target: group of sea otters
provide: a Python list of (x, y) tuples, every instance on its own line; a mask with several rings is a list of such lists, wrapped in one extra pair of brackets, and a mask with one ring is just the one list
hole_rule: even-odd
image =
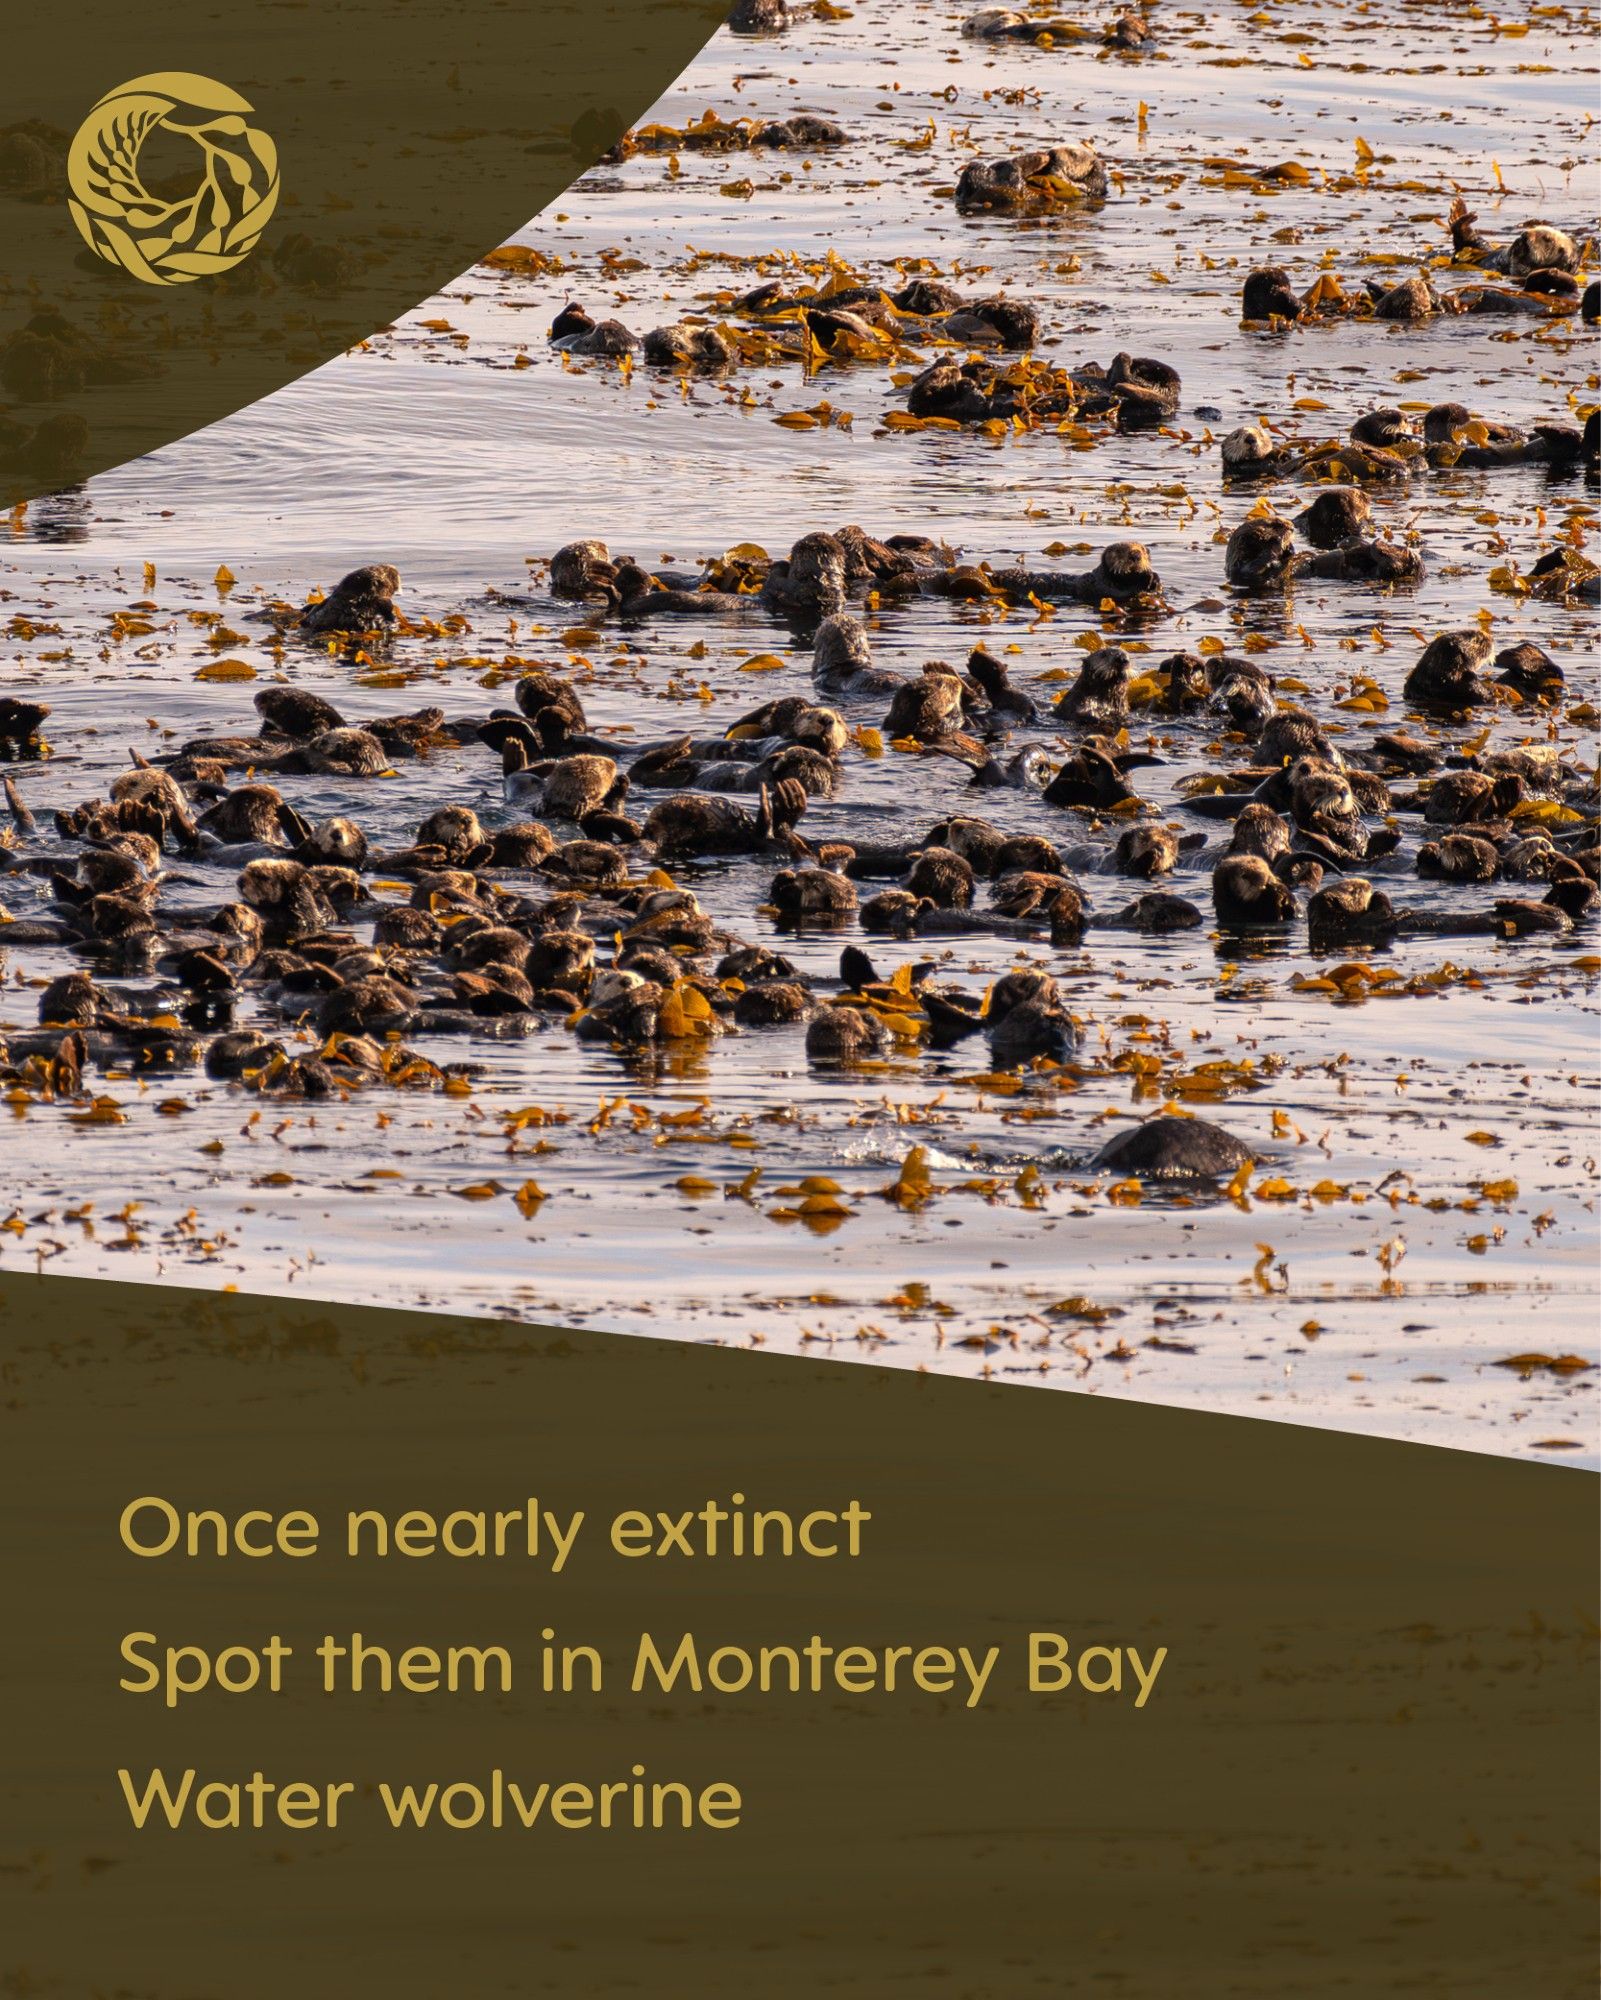
[[(1094, 42), (1121, 53), (1137, 53), (1151, 39), (1151, 24), (1144, 14), (1131, 8), (1100, 25), (1087, 25), (1068, 18), (987, 6), (968, 16), (963, 25), (964, 36), (978, 40), (1065, 47)], [(793, 25), (797, 17), (814, 10), (802, 0), (736, 0), (727, 21), (734, 34), (760, 36), (779, 34)]]
[[(59, 806), (47, 832), (8, 777), (13, 826), (0, 852), (5, 947), (64, 946), (83, 962), (39, 992), (37, 1029), (11, 1035), (4, 1060), (73, 1080), (90, 1061), (162, 1070), (202, 1061), (211, 1076), (314, 1097), (409, 1062), (412, 1037), (525, 1034), (544, 1024), (636, 1052), (684, 1026), (706, 1034), (804, 1023), (808, 1057), (823, 1064), (871, 1060), (913, 1038), (935, 1050), (980, 1037), (992, 1069), (1072, 1061), (1082, 1038), (1054, 978), (1039, 964), (1007, 972), (982, 995), (917, 960), (898, 987), (880, 979), (862, 945), (846, 944), (835, 981), (808, 980), (782, 951), (783, 931), (850, 930), (938, 946), (975, 934), (1072, 949), (1102, 933), (1214, 929), (1242, 940), (1306, 922), (1313, 951), (1341, 952), (1410, 935), (1555, 938), (1596, 916), (1601, 848), (1592, 775), (1543, 745), (1473, 751), (1466, 730), (1499, 697), (1544, 709), (1564, 696), (1563, 667), (1529, 642), (1496, 648), (1478, 626), (1437, 634), (1420, 652), (1401, 689), (1409, 710), (1465, 732), (1381, 732), (1360, 749), (1338, 745), (1311, 715), (1276, 697), (1272, 675), (1248, 655), (1173, 653), (1140, 673), (1123, 647), (1099, 645), (1047, 708), (982, 644), (958, 667), (931, 660), (915, 675), (878, 664), (856, 602), (926, 596), (1160, 612), (1161, 581), (1139, 543), (1112, 543), (1085, 572), (970, 565), (928, 539), (845, 530), (804, 535), (784, 560), (722, 562), (715, 584), (617, 559), (593, 540), (567, 545), (550, 562), (551, 593), (626, 626), (653, 617), (774, 621), (810, 652), (812, 691), (768, 700), (719, 733), (627, 742), (591, 728), (574, 681), (543, 667), (516, 682), (513, 706), (453, 717), (435, 707), (358, 723), (292, 679), (260, 689), (250, 729), (195, 738), (157, 765), (138, 756), (101, 796)], [(480, 746), (500, 764), (502, 811), (447, 805), (427, 815), (403, 847), (380, 849), (352, 813), (308, 821), (282, 781), (307, 774), (369, 779), (453, 745)], [(847, 791), (852, 730), (866, 727), (951, 771), (951, 807), (937, 823), (903, 840), (807, 838), (808, 806)], [(1136, 678), (1151, 716), (1213, 718), (1230, 751), (1172, 822), (1142, 811), (1137, 774), (1160, 757), (1128, 748)], [(292, 621), (307, 643), (380, 645), (395, 621), (396, 571), (378, 564), (354, 572)], [(744, 936), (715, 922), (672, 873), (735, 855), (758, 861), (769, 936)], [(1409, 907), (1367, 872), (1404, 848), (1430, 882), (1504, 885), (1505, 894), (1458, 909)], [(22, 752), (47, 719), (43, 704), (0, 697), (0, 736)], [(997, 788), (1037, 800), (1029, 832), (1006, 831), (982, 810)], [(1162, 884), (1181, 864), (1210, 873), (1210, 909)], [(282, 1023), (281, 1034), (235, 1021), (243, 1001)], [(1092, 905), (1084, 877), (1111, 877)], [(316, 1031), (300, 1054), (288, 1030)], [(209, 904), (173, 892), (215, 890)]]
[[(11, 824), (0, 837), (0, 952), (65, 948), (77, 964), (38, 991), (37, 1026), (0, 1035), (0, 1074), (72, 1092), (90, 1067), (185, 1068), (270, 1093), (320, 1098), (362, 1082), (441, 1071), (416, 1059), (415, 1041), (562, 1030), (630, 1055), (674, 1039), (802, 1026), (809, 1061), (832, 1067), (972, 1042), (991, 1071), (1071, 1064), (1083, 1042), (1065, 994), (1037, 954), (978, 992), (928, 956), (882, 978), (863, 943), (988, 937), (1069, 951), (1116, 933), (1219, 932), (1236, 949), (1304, 924), (1313, 953), (1344, 953), (1414, 935), (1557, 939), (1597, 918), (1601, 851), (1595, 775), (1542, 741), (1489, 750), (1481, 721), (1506, 702), (1543, 721), (1567, 697), (1563, 664), (1529, 641), (1496, 644), (1476, 622), (1429, 637), (1404, 673), (1402, 725), (1336, 740), (1251, 653), (1094, 644), (1059, 693), (1030, 692), (988, 645), (903, 673), (874, 658), (875, 622), (918, 599), (1080, 611), (1125, 633), (1153, 630), (1168, 607), (1146, 547), (1117, 541), (1079, 570), (971, 561), (934, 539), (848, 528), (804, 534), (781, 559), (743, 545), (700, 571), (654, 570), (591, 539), (570, 542), (549, 561), (549, 594), (625, 631), (662, 619), (765, 625), (784, 634), (809, 687), (762, 703), (721, 731), (642, 740), (592, 726), (575, 679), (550, 665), (523, 674), (510, 705), (354, 719), (288, 675), (260, 689), (249, 726), (194, 738), (155, 763), (137, 754), (103, 794), (35, 810), (12, 776), (4, 780)], [(1227, 540), (1224, 577), (1241, 594), (1285, 589), (1302, 576), (1389, 590), (1418, 580), (1418, 554), (1375, 534), (1367, 487), (1445, 470), (1531, 465), (1594, 478), (1598, 419), (1514, 429), (1443, 402), (1415, 421), (1397, 408), (1368, 412), (1343, 440), (1299, 443), (1252, 424), (1222, 439), (1225, 482), (1314, 481), (1298, 512), (1258, 503)], [(894, 294), (867, 287), (796, 300), (770, 285), (738, 302), (747, 320), (783, 317), (819, 343), (914, 325), (962, 350), (915, 378), (909, 409), (962, 421), (1092, 412), (1125, 429), (1162, 422), (1178, 408), (1177, 373), (1138, 356), (1027, 377), (1002, 357), (1033, 346), (1033, 309), (918, 279)], [(296, 777), (370, 778), (458, 748), (495, 760), (500, 810), (446, 804), (386, 847), (350, 812), (311, 820), (294, 803)], [(849, 795), (853, 748), (867, 733), (949, 775), (947, 808), (908, 838), (808, 834), (812, 804)], [(372, 655), (397, 642), (396, 569), (371, 563), (277, 624), (290, 646)], [(1425, 277), (1353, 302), (1325, 282), (1298, 296), (1284, 272), (1254, 271), (1245, 286), (1246, 318), (1281, 328), (1340, 312), (1398, 320), (1440, 310), (1485, 311), (1489, 286), (1443, 301)], [(956, 198), (970, 212), (1105, 195), (1105, 167), (1078, 142), (965, 170)], [(1545, 311), (1574, 302), (1582, 256), (1571, 236), (1533, 224), (1500, 249), (1454, 214), (1457, 253)], [(1162, 1116), (1127, 1129), (1098, 1158), (1109, 1170), (1227, 1177), (1253, 1155), (1207, 1120)], [(1164, 756), (1130, 746), (1129, 721), (1189, 718), (1220, 740), (1167, 816), (1142, 801), (1139, 774)], [(730, 856), (751, 861), (761, 932), (714, 922), (685, 881)], [(648, 336), (644, 356), (663, 365), (722, 366), (717, 328), (678, 326)], [(37, 756), (46, 705), (0, 695), (0, 754)], [(552, 336), (587, 353), (631, 352), (634, 335), (569, 306)], [(830, 979), (806, 975), (785, 952), (786, 933), (855, 932)], [(783, 0), (741, 0), (735, 25), (760, 33), (784, 25)], [(1580, 564), (1561, 587), (1594, 598), (1597, 572)], [(1437, 885), (1495, 885), (1490, 894), (1442, 900)], [(1025, 18), (994, 11), (982, 32), (1002, 37)], [(1432, 886), (1420, 904), (1403, 893), (1407, 872)]]
[[(946, 350), (912, 377), (903, 392), (907, 416), (954, 426), (1104, 420), (1119, 431), (1161, 426), (1179, 413), (1182, 385), (1178, 371), (1163, 360), (1120, 352), (1109, 362), (1062, 366), (1033, 358), (1042, 323), (1033, 305), (1002, 293), (971, 298), (941, 280), (918, 276), (895, 289), (834, 279), (788, 291), (771, 279), (730, 301), (723, 323), (705, 314), (650, 329), (641, 337), (616, 317), (597, 321), (578, 301), (569, 301), (550, 327), (552, 346), (580, 358), (622, 361), (637, 355), (650, 367), (716, 376), (736, 368), (748, 350), (757, 360), (895, 360), (927, 344)], [(1601, 321), (1601, 279), (1580, 287), (1585, 251), (1571, 234), (1544, 223), (1529, 224), (1502, 245), (1485, 238), (1459, 198), (1451, 211), (1451, 271), (1466, 282), (1443, 290), (1426, 264), (1398, 283), (1375, 280), (1349, 292), (1326, 270), (1301, 292), (1283, 267), (1255, 268), (1243, 281), (1242, 325), (1267, 335), (1352, 318), (1401, 327), (1457, 316), (1528, 316), (1558, 324), (1577, 312), (1586, 327)], [(963, 214), (1040, 215), (1074, 204), (1103, 202), (1110, 191), (1106, 168), (1092, 143), (1071, 141), (1016, 156), (968, 163), (955, 183), (954, 202)], [(1540, 426), (1529, 437), (1502, 429), (1493, 442), (1463, 441), (1442, 404), (1422, 437), (1435, 463), (1596, 462), (1596, 427)], [(831, 120), (802, 112), (787, 120), (712, 128), (709, 143), (741, 129), (745, 143), (793, 147), (837, 146), (846, 136)], [(1384, 446), (1401, 440), (1374, 434), (1365, 443)]]

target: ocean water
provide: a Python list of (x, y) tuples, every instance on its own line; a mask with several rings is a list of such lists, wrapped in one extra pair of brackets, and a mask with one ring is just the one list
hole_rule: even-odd
[[(757, 41), (720, 34), (655, 110), (658, 122), (822, 111), (848, 135), (831, 151), (645, 155), (594, 170), (517, 238), (546, 269), (476, 267), (393, 329), (223, 424), (10, 519), (0, 544), (5, 686), (50, 701), (50, 758), (11, 771), (42, 825), (143, 753), (251, 722), (250, 685), (197, 680), (218, 616), (262, 679), (285, 673), (361, 720), (432, 702), (465, 716), (508, 700), (513, 659), (542, 659), (578, 677), (593, 727), (650, 738), (721, 730), (762, 700), (810, 688), (807, 649), (764, 616), (619, 627), (548, 596), (542, 564), (575, 536), (687, 567), (744, 541), (778, 552), (814, 528), (927, 533), (996, 563), (1141, 539), (1164, 579), (1165, 615), (1116, 635), (1087, 610), (995, 613), (936, 599), (869, 614), (875, 657), (904, 670), (988, 644), (1044, 702), (1098, 631), (1164, 654), (1244, 645), (1350, 749), (1406, 720), (1400, 682), (1430, 634), (1487, 618), (1497, 643), (1534, 639), (1564, 667), (1564, 699), (1544, 708), (1498, 704), (1445, 741), (1546, 745), (1595, 772), (1595, 609), (1495, 587), (1560, 540), (1594, 551), (1596, 481), (1537, 468), (1423, 474), (1371, 494), (1381, 527), (1422, 550), (1426, 580), (1404, 594), (1304, 581), (1286, 598), (1239, 600), (1223, 584), (1222, 540), (1258, 497), (1222, 484), (1216, 440), (1258, 416), (1299, 438), (1338, 438), (1368, 408), (1456, 399), (1487, 419), (1569, 422), (1598, 398), (1597, 335), (1577, 318), (1455, 318), (1407, 328), (1348, 320), (1272, 336), (1239, 325), (1242, 276), (1265, 261), (1356, 287), (1442, 258), (1459, 192), (1495, 239), (1538, 217), (1588, 238), (1597, 215), (1594, 13), (1550, 7), (1507, 18), (1451, 5), (1154, 7), (1147, 53), (985, 45), (960, 33), (972, 7), (873, 0)], [(674, 870), (718, 921), (828, 979), (844, 942), (866, 942), (883, 972), (921, 956), (975, 991), (1017, 961), (1052, 969), (1086, 1038), (1075, 1072), (994, 1080), (978, 1043), (829, 1075), (808, 1067), (800, 1028), (728, 1036), (632, 1060), (548, 1026), (523, 1042), (420, 1043), (431, 1058), (475, 1064), (470, 1094), (368, 1088), (332, 1105), (254, 1097), (191, 1074), (91, 1079), (121, 1122), (13, 1093), (0, 1126), (0, 1261), (70, 1271), (408, 1303), (829, 1353), (1595, 1463), (1598, 927), (1511, 944), (1475, 936), (1314, 955), (1302, 925), (1247, 954), (1207, 928), (1157, 940), (1100, 927), (1072, 953), (992, 935), (898, 944), (846, 930), (782, 935), (762, 908), (771, 865), (739, 860)], [(986, 436), (886, 429), (915, 359), (807, 367), (781, 360), (701, 379), (559, 355), (545, 336), (568, 298), (641, 331), (688, 314), (726, 320), (730, 299), (765, 278), (815, 285), (837, 269), (894, 285), (916, 268), (1038, 305), (1044, 358), (1076, 365), (1131, 349), (1181, 371), (1182, 410), (1160, 434)], [(1096, 860), (1113, 837), (1015, 792), (970, 792), (952, 760), (850, 747), (840, 794), (807, 813), (807, 835), (906, 839), (959, 809), (1087, 849), (1079, 880), (1101, 914), (1139, 891)], [(1228, 1126), (1265, 1155), (1237, 1198), (1122, 1191), (1088, 1164), (1110, 1131), (1170, 1100)], [(1066, 138), (1094, 138), (1115, 174), (1108, 203), (1041, 223), (958, 215), (949, 193), (963, 162)], [(397, 563), (414, 629), (373, 660), (263, 647), (262, 603), (303, 597), (363, 560)], [(378, 843), (398, 844), (441, 802), (502, 812), (494, 758), (464, 747), (370, 780), (285, 779), (302, 812), (352, 811)], [(1220, 742), (1218, 720), (1133, 717), (1139, 795), (1188, 832), (1182, 780), (1250, 754)], [(74, 962), (62, 951), (7, 947), (0, 928), (0, 1036), (35, 1019), (34, 987)], [(1374, 875), (1401, 902), (1436, 911), (1484, 905), (1510, 887), (1441, 890), (1416, 878), (1417, 821)], [(221, 901), (232, 875), (182, 867), (168, 905)], [(934, 1192), (911, 1207), (883, 1196), (918, 1147)], [(1204, 851), (1162, 884), (1208, 908)], [(147, 601), (149, 632), (121, 635), (112, 618)], [(821, 1176), (840, 1191), (808, 1212), (802, 1183)], [(881, 724), (883, 701), (849, 705), (852, 726)]]

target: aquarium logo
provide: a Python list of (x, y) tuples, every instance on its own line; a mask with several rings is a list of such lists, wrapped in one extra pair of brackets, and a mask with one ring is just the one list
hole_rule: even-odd
[[(140, 76), (101, 96), (74, 136), (68, 156), (69, 207), (81, 236), (97, 256), (151, 285), (183, 284), (235, 268), (251, 252), (275, 209), (279, 191), (277, 148), (269, 135), (245, 120), (253, 105), (225, 85), (193, 73), (165, 72)], [(140, 154), (146, 140), (157, 128), (193, 142), (202, 162), (199, 183), (172, 201), (149, 191), (140, 177)]]

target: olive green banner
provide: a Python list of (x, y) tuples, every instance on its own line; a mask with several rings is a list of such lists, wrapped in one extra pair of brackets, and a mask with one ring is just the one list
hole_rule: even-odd
[(248, 0), (205, 9), (176, 0), (131, 5), (79, 0), (71, 6), (11, 10), (0, 101), (0, 502), (9, 505), (153, 450), (258, 398), (382, 328), (504, 241), (599, 158), (689, 62), (728, 11), (719, 0)]
[(10, 1274), (1, 1280), (4, 1777), (0, 1792), (0, 1992), (36, 1995), (322, 1996), (1084, 1994), (1565, 1996), (1593, 1990), (1596, 1482), (1587, 1473), (1078, 1395), (586, 1332)]

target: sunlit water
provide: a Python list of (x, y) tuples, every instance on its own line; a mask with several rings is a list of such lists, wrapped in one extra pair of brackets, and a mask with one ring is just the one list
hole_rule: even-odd
[[(1137, 535), (1161, 569), (1171, 613), (1141, 636), (1153, 654), (1249, 636), (1298, 701), (1355, 738), (1403, 721), (1400, 683), (1428, 634), (1490, 612), (1498, 644), (1531, 637), (1563, 663), (1568, 698), (1548, 713), (1495, 709), (1493, 742), (1549, 741), (1594, 768), (1594, 611), (1492, 592), (1490, 571), (1594, 531), (1596, 486), (1531, 470), (1423, 475), (1373, 502), (1385, 528), (1417, 537), (1430, 574), (1405, 596), (1303, 584), (1290, 600), (1236, 605), (1222, 583), (1222, 538), (1256, 497), (1222, 489), (1215, 439), (1250, 416), (1331, 438), (1376, 404), (1459, 399), (1490, 418), (1569, 420), (1596, 398), (1596, 335), (1578, 323), (1469, 318), (1413, 329), (1336, 324), (1268, 338), (1238, 326), (1239, 283), (1254, 263), (1395, 277), (1449, 247), (1443, 218), (1459, 189), (1494, 237), (1536, 215), (1582, 235), (1595, 227), (1595, 39), (1591, 14), (1541, 9), (1524, 34), (1456, 5), (1154, 9), (1155, 49), (1138, 60), (963, 41), (960, 6), (877, 2), (762, 43), (720, 36), (656, 110), (658, 120), (823, 110), (851, 135), (835, 153), (644, 157), (591, 173), (518, 239), (562, 264), (542, 279), (478, 268), (399, 327), (234, 419), (16, 520), (0, 564), (11, 628), (5, 686), (43, 691), (54, 758), (14, 772), (35, 812), (94, 795), (134, 745), (152, 755), (199, 731), (250, 726), (249, 688), (196, 681), (208, 632), (185, 614), (220, 610), (266, 677), (256, 601), (303, 596), (363, 559), (398, 563), (413, 618), (466, 614), (467, 631), (400, 639), (375, 671), (307, 649), (286, 666), (357, 720), (435, 701), (455, 715), (506, 702), (494, 668), (509, 653), (577, 666), (594, 728), (717, 730), (763, 699), (810, 688), (806, 651), (767, 619), (651, 626), (562, 647), (584, 616), (544, 594), (539, 560), (576, 535), (683, 565), (749, 539), (778, 552), (815, 527), (926, 532), (996, 561)], [(1079, 953), (963, 938), (947, 968), (976, 988), (1019, 955), (1059, 973), (1087, 1037), (1077, 1082), (986, 1083), (982, 1044), (831, 1078), (808, 1071), (800, 1028), (729, 1037), (642, 1068), (548, 1026), (525, 1042), (426, 1043), (435, 1059), (479, 1064), (471, 1097), (368, 1089), (338, 1107), (262, 1101), (201, 1077), (93, 1079), (126, 1122), (75, 1123), (81, 1105), (15, 1104), (0, 1153), (5, 1263), (579, 1321), (933, 1366), (1518, 1452), (1595, 1459), (1595, 1370), (1501, 1367), (1513, 1355), (1596, 1360), (1596, 928), (1508, 947), (1477, 937), (1400, 946), (1372, 961), (1400, 976), (1357, 1002), (1295, 985), (1324, 970), (1302, 927), (1244, 958), (1203, 931), (1161, 941), (1094, 929)], [(1155, 354), (1183, 372), (1183, 413), (1168, 432), (1098, 442), (882, 432), (900, 398), (883, 367), (755, 368), (715, 383), (561, 359), (544, 333), (566, 297), (644, 330), (748, 288), (777, 251), (820, 274), (829, 253), (875, 279), (918, 257), (977, 293), (1005, 285), (1040, 305), (1053, 360)], [(1174, 1093), (1269, 1156), (1257, 1176), (1289, 1194), (1120, 1206), (1086, 1163), (1117, 1121)], [(840, 797), (809, 812), (805, 832), (905, 837), (961, 807), (1070, 844), (1111, 840), (1017, 793), (968, 794), (953, 763), (850, 749)], [(957, 216), (947, 193), (962, 163), (1067, 135), (1093, 135), (1119, 176), (1106, 208), (1039, 226)], [(1005, 619), (929, 599), (872, 619), (876, 656), (900, 668), (1007, 644), (1021, 684), (1076, 666), (1088, 613)], [(500, 812), (495, 760), (468, 748), (372, 781), (284, 780), (308, 816), (343, 808), (391, 844), (446, 799)], [(731, 929), (773, 941), (762, 863), (676, 870)], [(1216, 720), (1147, 724), (1166, 740), (1138, 790), (1184, 825), (1178, 780), (1215, 761)], [(74, 962), (62, 951), (3, 949), (0, 1030), (32, 1024), (32, 986)], [(1380, 873), (1400, 901), (1456, 909), (1515, 889), (1435, 891), (1413, 875), (1419, 822)], [(913, 1211), (880, 1197), (919, 1144), (939, 1191)], [(855, 930), (776, 941), (825, 979)], [(144, 596), (151, 563), (156, 633), (115, 643), (108, 614)], [(798, 1219), (798, 1181), (831, 1176), (847, 1215)], [(1097, 910), (1115, 910), (1141, 886), (1090, 869), (1081, 879)], [(1387, 714), (1340, 711), (1357, 674), (1388, 691)], [(1163, 884), (1206, 904), (1207, 855)], [(931, 947), (869, 941), (882, 971)], [(801, 432), (773, 419), (828, 403), (830, 422)], [(747, 677), (742, 662), (776, 650), (786, 670)], [(174, 895), (217, 901), (228, 876)], [(1293, 161), (1306, 181), (1257, 178)]]

